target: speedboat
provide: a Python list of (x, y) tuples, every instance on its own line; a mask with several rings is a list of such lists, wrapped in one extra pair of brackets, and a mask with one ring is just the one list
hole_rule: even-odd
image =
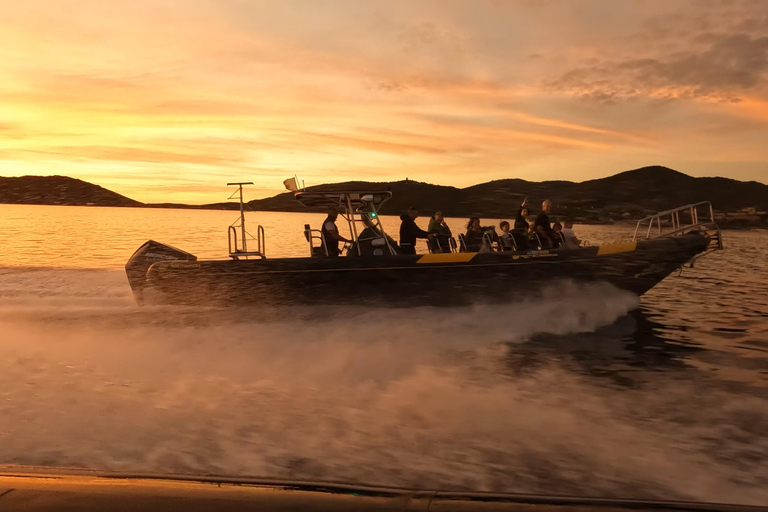
[(297, 180), (285, 184), (300, 203), (314, 209), (336, 209), (347, 223), (353, 242), (340, 257), (330, 256), (321, 231), (306, 225), (307, 257), (271, 258), (266, 257), (264, 228), (258, 226), (254, 237), (246, 230), (242, 187), (252, 183), (231, 183), (239, 189), (240, 218), (229, 227), (229, 259), (202, 261), (188, 252), (151, 240), (142, 245), (130, 258), (125, 268), (135, 298), (141, 304), (151, 296), (151, 301), (176, 304), (235, 305), (366, 305), (400, 307), (420, 305), (456, 305), (511, 302), (536, 286), (566, 281), (604, 281), (640, 296), (684, 265), (723, 247), (721, 232), (714, 220), (712, 205), (706, 201), (658, 213), (639, 220), (632, 241), (571, 249), (545, 249), (534, 239), (532, 250), (503, 250), (486, 235), (480, 250), (470, 251), (463, 242), (423, 254), (402, 254), (396, 244), (386, 233), (379, 217), (381, 206), (392, 196), (391, 192), (378, 190), (330, 191), (299, 188)]

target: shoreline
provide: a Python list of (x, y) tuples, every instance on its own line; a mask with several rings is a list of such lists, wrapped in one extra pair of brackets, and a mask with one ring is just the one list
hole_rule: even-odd
[[(239, 203), (221, 203), (222, 206), (206, 205), (158, 204), (126, 205), (71, 204), (37, 203), (0, 203), (0, 205), (23, 206), (87, 207), (102, 208), (136, 208), (182, 210), (231, 211), (239, 211)], [(768, 231), (768, 224), (754, 221), (740, 222), (716, 220), (720, 229), (731, 231), (751, 231), (755, 232)], [(639, 219), (622, 219), (616, 220), (606, 219), (604, 220), (590, 220), (584, 221), (574, 220), (574, 225), (585, 225), (608, 226), (612, 225), (623, 226), (635, 226)], [(258, 213), (262, 212), (275, 213), (301, 213), (322, 214), (322, 211), (302, 210), (298, 209), (290, 210), (258, 209), (249, 208), (249, 212)], [(497, 215), (479, 214), (472, 214), (483, 219), (500, 219), (500, 220), (513, 218), (513, 214), (505, 218)], [(567, 215), (555, 213), (551, 214), (552, 219), (562, 221)], [(447, 218), (462, 219), (470, 216), (451, 216)], [(397, 213), (388, 213), (384, 216), (397, 216)], [(728, 215), (732, 215), (737, 212), (724, 212)], [(421, 217), (427, 218), (429, 216), (425, 215)]]

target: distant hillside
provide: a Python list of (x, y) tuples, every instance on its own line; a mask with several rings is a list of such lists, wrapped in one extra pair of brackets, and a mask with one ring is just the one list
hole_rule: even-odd
[(0, 177), (0, 203), (28, 204), (67, 205), (86, 205), (109, 206), (132, 207), (143, 206), (143, 204), (94, 184), (77, 179), (63, 176), (23, 176), (7, 178)]
[[(768, 185), (723, 178), (695, 178), (665, 167), (653, 166), (624, 172), (610, 177), (577, 183), (566, 181), (531, 182), (519, 179), (503, 179), (463, 188), (427, 184), (410, 180), (378, 183), (360, 181), (320, 185), (307, 188), (312, 191), (367, 190), (391, 190), (394, 196), (382, 209), (382, 214), (398, 214), (411, 206), (419, 208), (423, 215), (430, 215), (437, 210), (443, 210), (447, 216), (457, 217), (512, 218), (524, 197), (528, 197), (531, 213), (539, 212), (543, 199), (552, 199), (556, 216), (567, 215), (582, 223), (603, 223), (615, 220), (640, 218), (648, 214), (686, 204), (709, 200), (719, 212), (732, 212), (752, 208), (753, 213), (728, 217), (723, 224), (743, 227), (766, 226), (768, 203)], [(233, 202), (204, 205), (162, 204), (144, 204), (90, 183), (62, 176), (25, 176), (17, 178), (0, 178), (0, 203), (152, 207), (156, 208), (237, 209), (238, 205)], [(295, 200), (292, 193), (287, 192), (268, 198), (250, 201), (248, 206), (257, 211), (310, 211)]]
[[(433, 185), (412, 181), (400, 181), (387, 183), (349, 182), (308, 187), (308, 190), (391, 190), (394, 198), (383, 206), (382, 214), (396, 214), (413, 205), (427, 215), (437, 210), (443, 210), (447, 216), (459, 217), (478, 216), (489, 218), (508, 218), (515, 212), (524, 198), (528, 197), (531, 210), (536, 213), (544, 199), (551, 199), (554, 203), (555, 214), (572, 216), (581, 221), (602, 222), (612, 219), (633, 218), (690, 203), (709, 200), (718, 211), (734, 211), (750, 207), (764, 211), (768, 208), (768, 185), (755, 182), (745, 182), (724, 178), (695, 178), (665, 167), (653, 166), (625, 172), (606, 178), (577, 183), (566, 181), (531, 182), (519, 179), (503, 179), (476, 185), (462, 189)], [(291, 193), (284, 193), (273, 197), (248, 202), (252, 209), (267, 211), (307, 211), (304, 207), (295, 201)]]

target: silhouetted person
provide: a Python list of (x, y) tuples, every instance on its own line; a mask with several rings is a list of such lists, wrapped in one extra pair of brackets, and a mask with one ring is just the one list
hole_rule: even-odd
[(513, 235), (510, 230), (510, 223), (507, 221), (501, 221), (499, 226), (502, 231), (502, 233), (499, 237), (501, 247), (503, 251), (513, 251), (515, 248), (515, 243), (513, 240)]
[[(368, 214), (363, 214), (362, 219), (365, 229), (359, 234), (356, 242), (352, 243), (347, 253), (348, 256), (358, 256), (391, 254), (389, 246), (396, 251), (397, 243), (381, 231), (374, 223)], [(374, 240), (383, 240), (385, 244), (376, 246), (374, 244)], [(360, 251), (358, 255), (358, 246)]]
[(543, 248), (554, 248), (553, 238), (553, 232), (550, 224), (549, 215), (548, 215), (552, 208), (552, 204), (550, 200), (545, 200), (542, 204), (542, 211), (536, 218), (534, 225), (535, 232), (540, 238)]
[(526, 197), (522, 203), (520, 209), (519, 209), (514, 222), (513, 231), (521, 234), (527, 236), (529, 228), (529, 225), (526, 217), (529, 213), (527, 206), (528, 197)]
[(514, 226), (512, 230), (512, 235), (514, 238), (518, 250), (527, 250), (529, 246), (529, 241), (528, 237), (530, 228), (527, 218), (529, 211), (527, 207), (528, 198), (526, 197), (522, 203), (520, 209), (519, 209), (514, 222)]
[(479, 252), (483, 247), (484, 234), (488, 233), (491, 241), (499, 239), (493, 226), (482, 227), (480, 224), (480, 219), (476, 217), (473, 217), (469, 219), (467, 226), (467, 231), (464, 236), (464, 238), (467, 252)]
[(427, 239), (431, 237), (430, 233), (421, 229), (416, 225), (415, 220), (418, 216), (418, 210), (412, 207), (407, 210), (407, 212), (401, 215), (400, 238), (400, 246), (404, 254), (416, 254), (415, 245), (417, 238)]
[(339, 242), (351, 243), (351, 241), (343, 237), (339, 234), (338, 229), (335, 222), (338, 216), (337, 208), (333, 207), (328, 210), (328, 215), (322, 225), (321, 232), (328, 256), (332, 257), (336, 257), (340, 255)]
[[(435, 234), (436, 238), (431, 244), (433, 248), (433, 252), (451, 253), (450, 238), (452, 237), (452, 233), (446, 222), (442, 211), (437, 211), (430, 220), (427, 231), (431, 234)], [(439, 248), (439, 251), (434, 250)]]
[(564, 240), (562, 236), (562, 227), (561, 223), (556, 221), (552, 225), (552, 237), (553, 247), (556, 248), (560, 247), (564, 244)]

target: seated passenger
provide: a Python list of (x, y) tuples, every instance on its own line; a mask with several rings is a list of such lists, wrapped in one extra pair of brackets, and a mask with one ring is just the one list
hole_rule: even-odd
[(507, 221), (501, 221), (499, 225), (502, 233), (499, 237), (500, 246), (503, 251), (511, 251), (515, 250), (515, 242), (513, 239), (513, 235), (510, 230), (510, 223)]
[(535, 221), (531, 221), (529, 224), (528, 236), (527, 237), (529, 243), (529, 247), (533, 246), (541, 248), (544, 244), (544, 243), (539, 236), (536, 231)]
[[(382, 233), (380, 229), (375, 224), (368, 214), (363, 214), (362, 220), (365, 228), (359, 235), (356, 242), (353, 242), (350, 246), (347, 253), (348, 256), (385, 255), (391, 255), (390, 247), (397, 252), (397, 245), (395, 241), (387, 235)], [(383, 242), (374, 242), (379, 239)]]
[(577, 238), (573, 230), (573, 221), (570, 219), (566, 219), (564, 222), (564, 227), (562, 233), (564, 240), (564, 248), (569, 249), (575, 249), (579, 248), (581, 244), (581, 240)]
[(562, 246), (564, 242), (561, 234), (562, 232), (562, 225), (556, 221), (552, 226), (552, 236), (553, 248), (558, 248)]
[(451, 249), (450, 240), (452, 236), (452, 232), (445, 221), (444, 216), (442, 211), (437, 211), (430, 221), (428, 227), (427, 231), (432, 234), (436, 235), (435, 239), (431, 242), (432, 252), (437, 252), (450, 253)]
[[(476, 217), (473, 217), (468, 220), (467, 231), (464, 237), (465, 241), (466, 249), (469, 252), (478, 252), (484, 249), (484, 235), (488, 233), (492, 241), (498, 241), (498, 237), (493, 226), (480, 227), (480, 219)], [(486, 249), (490, 250), (490, 246)]]

